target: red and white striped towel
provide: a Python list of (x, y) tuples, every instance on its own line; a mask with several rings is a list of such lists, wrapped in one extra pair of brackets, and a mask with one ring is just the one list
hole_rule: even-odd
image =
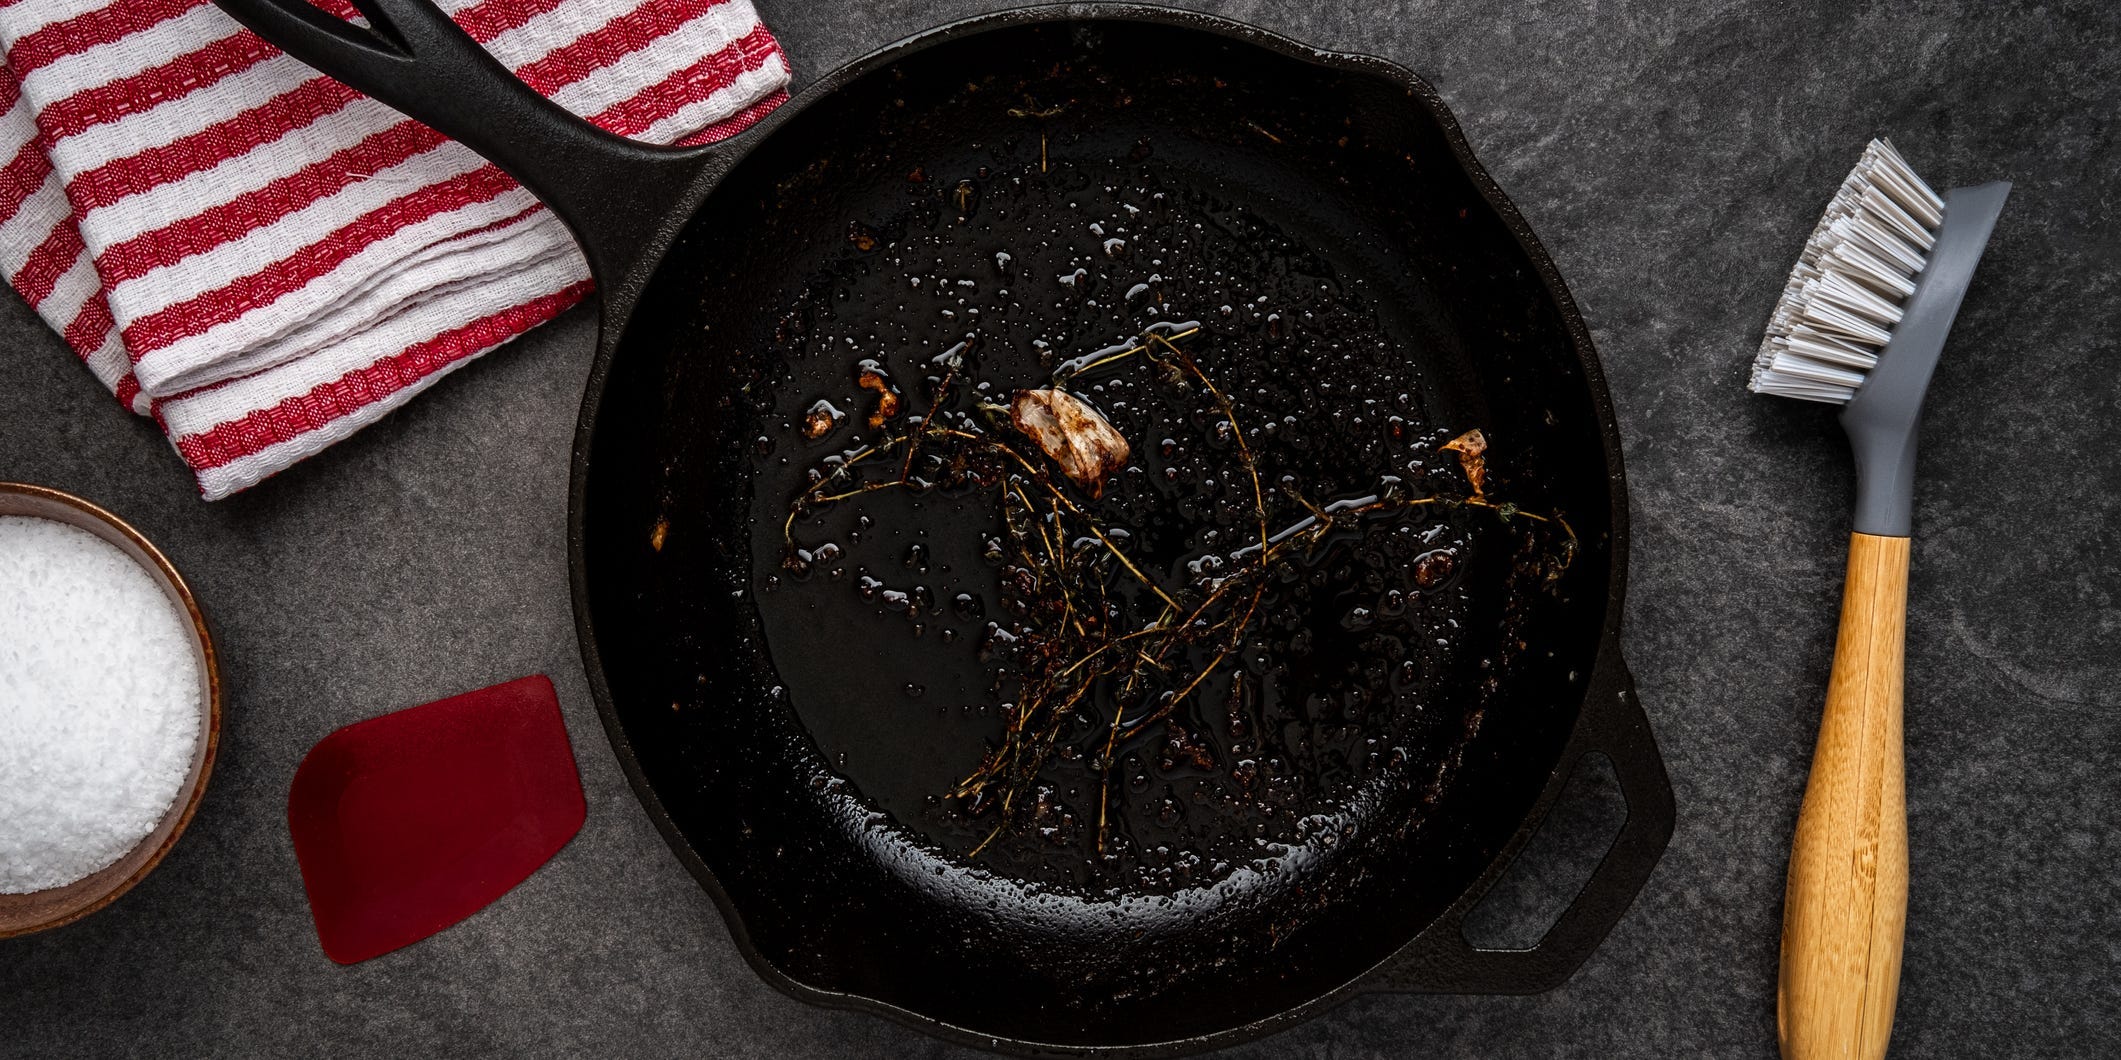
[[(0, 272), (132, 411), (156, 418), (210, 500), (244, 489), (370, 424), (451, 370), (564, 310), (589, 292), (586, 268), (564, 227), (513, 181), (466, 149), (278, 52), (204, 0), (0, 0)], [(442, 7), (535, 89), (614, 132), (654, 142), (702, 142), (741, 131), (786, 98), (787, 64), (748, 0), (441, 0)], [(345, 0), (316, 0), (321, 8), (352, 18)]]

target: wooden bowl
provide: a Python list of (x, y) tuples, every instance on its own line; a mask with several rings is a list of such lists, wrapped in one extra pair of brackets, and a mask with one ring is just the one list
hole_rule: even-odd
[(216, 753), (221, 719), (221, 688), (216, 655), (206, 622), (190, 589), (168, 559), (142, 535), (118, 517), (85, 500), (53, 489), (0, 481), (0, 516), (34, 516), (82, 528), (115, 546), (147, 570), (171, 601), (188, 616), (196, 634), (202, 683), (201, 730), (186, 783), (156, 827), (131, 850), (114, 863), (71, 884), (25, 894), (0, 894), (0, 940), (67, 924), (108, 905), (140, 881), (160, 862), (190, 821), (205, 788)]

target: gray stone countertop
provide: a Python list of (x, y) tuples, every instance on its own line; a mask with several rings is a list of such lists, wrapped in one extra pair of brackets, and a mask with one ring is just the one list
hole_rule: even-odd
[[(1896, 1056), (2113, 1056), (2121, 1051), (2121, 304), (2121, 9), (2095, 3), (1428, 3), (1238, 0), (1201, 6), (1319, 45), (1392, 57), (1436, 84), (1479, 155), (1551, 249), (1597, 338), (1625, 438), (1635, 530), (1625, 645), (1668, 762), (1681, 816), (1668, 853), (1630, 913), (1569, 984), (1534, 997), (1367, 997), (1232, 1054), (1259, 1057), (1772, 1057), (1775, 969), (1784, 861), (1827, 669), (1842, 569), (1850, 468), (1829, 411), (1747, 395), (1744, 369), (1797, 247), (1868, 136), (1888, 133), (1937, 187), (2007, 177), (2017, 186), (1937, 374), (1923, 434), (1907, 650), (1907, 751), (1913, 883)], [(378, 425), (246, 495), (205, 505), (151, 424), (122, 413), (12, 293), (0, 297), (0, 476), (78, 491), (133, 519), (185, 569), (217, 623), (228, 668), (228, 720), (218, 768), (195, 824), (161, 868), (116, 906), (69, 928), (0, 944), (0, 1055), (942, 1056), (965, 1052), (869, 1015), (814, 1009), (769, 988), (739, 958), (719, 915), (648, 824), (602, 738), (576, 651), (562, 549), (566, 455), (595, 325), (580, 310), (458, 373)], [(338, 725), (533, 671), (558, 683), (590, 805), (587, 826), (547, 867), (471, 920), (395, 955), (343, 969), (318, 950), (287, 832), (284, 796), (302, 752)], [(985, 0), (757, 3), (795, 62), (798, 83), (912, 31), (1002, 5)]]

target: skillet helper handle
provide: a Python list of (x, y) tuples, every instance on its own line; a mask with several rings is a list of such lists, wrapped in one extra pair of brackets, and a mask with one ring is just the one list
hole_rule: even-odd
[(1785, 1060), (1875, 1060), (1885, 1056), (1894, 1016), (1906, 918), (1908, 863), (1903, 747), (1903, 653), (1910, 538), (1853, 533), (1838, 639), (1815, 753), (1793, 840), (1786, 890), (1778, 999), (1778, 1029)]
[(638, 259), (683, 205), (713, 154), (708, 148), (668, 148), (644, 144), (609, 133), (548, 100), (520, 80), (429, 0), (350, 0), (373, 28), (357, 26), (300, 0), (214, 0), (220, 8), (267, 41), (310, 66), (468, 146), (523, 184), (570, 227), (607, 295), (642, 264)]
[[(1588, 754), (1606, 755), (1626, 802), (1627, 817), (1616, 838), (1573, 901), (1536, 945), (1527, 949), (1489, 949), (1472, 946), (1463, 935), (1463, 919), (1485, 894), (1484, 888), (1442, 916), (1396, 957), (1371, 982), (1378, 989), (1432, 993), (1531, 994), (1558, 987), (1587, 959), (1630, 907), (1668, 843), (1675, 824), (1674, 798), (1663, 761), (1626, 667), (1614, 657), (1601, 663), (1585, 699), (1581, 717), (1540, 802), (1550, 807)], [(1490, 883), (1499, 876), (1539, 825), (1534, 820), (1512, 841), (1510, 857), (1490, 871)]]

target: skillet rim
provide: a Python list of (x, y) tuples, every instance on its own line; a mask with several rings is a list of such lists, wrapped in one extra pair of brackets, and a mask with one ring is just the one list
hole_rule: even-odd
[[(1376, 55), (1320, 49), (1274, 32), (1221, 16), (1151, 4), (1074, 2), (1032, 5), (966, 17), (923, 30), (865, 54), (823, 75), (744, 133), (706, 149), (712, 154), (650, 244), (641, 249), (602, 303), (597, 351), (588, 372), (571, 455), (567, 533), (569, 580), (582, 662), (603, 728), (628, 784), (673, 853), (713, 900), (737, 950), (760, 978), (792, 998), (822, 1007), (873, 1013), (945, 1041), (1029, 1055), (1167, 1057), (1232, 1046), (1286, 1030), (1366, 992), (1406, 992), (1374, 981), (1440, 926), (1457, 931), (1459, 917), (1484, 896), (1544, 819), (1578, 760), (1568, 754), (1585, 733), (1591, 697), (1611, 694), (1617, 682), (1623, 703), (1640, 711), (1619, 648), (1630, 540), (1627, 492), (1617, 420), (1591, 335), (1555, 264), (1529, 224), (1478, 160), (1440, 93), (1412, 70)], [(1083, 1046), (1019, 1039), (980, 1032), (862, 994), (821, 988), (786, 973), (754, 945), (743, 913), (673, 819), (639, 763), (605, 677), (591, 613), (586, 564), (586, 500), (597, 419), (615, 358), (641, 296), (679, 235), (697, 216), (723, 178), (742, 160), (806, 110), (870, 73), (939, 45), (1005, 28), (1069, 22), (1147, 23), (1212, 34), (1339, 73), (1376, 79), (1398, 88), (1433, 122), (1475, 191), (1519, 244), (1557, 310), (1591, 400), (1608, 476), (1608, 576), (1594, 669), (1542, 790), (1485, 870), (1438, 917), (1380, 962), (1332, 990), (1237, 1026), (1186, 1038), (1121, 1045)], [(1669, 781), (1658, 775), (1669, 804)], [(1630, 806), (1630, 814), (1656, 811)]]

